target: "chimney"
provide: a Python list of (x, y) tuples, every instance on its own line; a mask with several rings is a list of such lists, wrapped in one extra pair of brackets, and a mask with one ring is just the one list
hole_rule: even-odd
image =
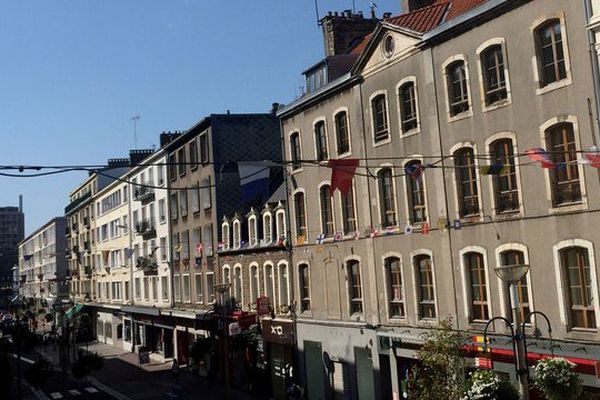
[(22, 213), (23, 211), (23, 196), (21, 195), (19, 195), (19, 212)]
[(329, 13), (320, 21), (322, 26), (325, 51), (325, 56), (328, 57), (338, 55), (347, 54), (367, 35), (373, 32), (379, 20), (375, 17), (371, 18), (365, 18), (360, 14), (354, 14), (350, 11), (345, 11), (340, 14), (337, 12)]
[(151, 149), (136, 149), (134, 150), (130, 150), (129, 157), (131, 166), (133, 166), (137, 165), (143, 160), (155, 152)]
[(176, 131), (174, 132), (165, 132), (163, 131), (160, 135), (160, 146), (161, 148), (173, 141), (181, 135), (181, 132)]
[(274, 115), (276, 114), (279, 109), (280, 105), (281, 104), (277, 102), (273, 102), (272, 105), (271, 113)]
[(435, 0), (401, 0), (401, 12), (404, 13), (417, 10), (431, 5), (435, 3), (437, 1)]

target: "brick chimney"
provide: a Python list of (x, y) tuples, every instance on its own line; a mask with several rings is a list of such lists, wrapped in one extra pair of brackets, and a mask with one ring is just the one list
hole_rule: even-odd
[(417, 10), (418, 9), (429, 6), (435, 3), (437, 1), (435, 0), (401, 0), (401, 12), (404, 13)]
[(374, 30), (379, 20), (376, 18), (364, 18), (363, 13), (354, 13), (350, 10), (346, 10), (340, 13), (336, 12), (334, 13), (330, 12), (320, 20), (322, 27), (324, 40), (325, 56), (327, 57), (344, 54), (348, 54), (365, 36)]
[(162, 147), (178, 138), (182, 133), (179, 131), (172, 132), (171, 131), (167, 132), (162, 132), (160, 135), (160, 146), (162, 149)]

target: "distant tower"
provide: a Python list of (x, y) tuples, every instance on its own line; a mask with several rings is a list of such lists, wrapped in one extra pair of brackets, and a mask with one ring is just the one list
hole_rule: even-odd
[(19, 198), (19, 212), (22, 213), (23, 213), (23, 197), (20, 193)]

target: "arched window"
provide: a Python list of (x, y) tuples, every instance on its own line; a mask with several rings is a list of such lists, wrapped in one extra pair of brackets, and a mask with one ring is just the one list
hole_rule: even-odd
[(354, 190), (353, 185), (345, 195), (341, 194), (342, 213), (343, 223), (343, 229), (346, 234), (353, 232), (357, 230), (357, 221), (355, 209)]
[(597, 290), (593, 287), (591, 266), (590, 266), (588, 250), (583, 247), (571, 247), (560, 250), (560, 259), (563, 275), (565, 279), (565, 284), (568, 307), (569, 320), (571, 328), (595, 329), (597, 325), (595, 314), (594, 301), (594, 295)]
[(264, 266), (264, 275), (265, 293), (269, 300), (272, 306), (275, 307), (275, 276), (273, 264), (267, 263)]
[(292, 164), (292, 169), (295, 170), (301, 168), (301, 149), (299, 133), (295, 132), (290, 135), (290, 152)]
[[(423, 177), (421, 173), (417, 174), (407, 174), (405, 176), (407, 188), (407, 192), (409, 211), (409, 218), (411, 223), (417, 223), (426, 221), (426, 202), (423, 181)], [(405, 170), (410, 171), (418, 171), (421, 166), (421, 161), (416, 160), (406, 163)]]
[(242, 266), (238, 265), (234, 267), (234, 280), (233, 284), (234, 288), (234, 296), (233, 296), (237, 304), (244, 304), (243, 301), (243, 285)]
[(236, 220), (233, 221), (233, 248), (238, 249), (241, 247), (241, 226), (240, 221), (236, 219)]
[(338, 155), (341, 155), (350, 152), (350, 139), (348, 122), (347, 111), (341, 111), (336, 114), (334, 118), (335, 122), (336, 135), (337, 139), (337, 151)]
[(346, 264), (347, 274), (348, 280), (349, 300), (350, 314), (359, 314), (363, 313), (363, 300), (361, 276), (360, 266), (360, 262), (357, 260), (349, 260)]
[(464, 61), (460, 60), (449, 65), (446, 70), (448, 90), (450, 115), (454, 116), (469, 110), (468, 85), (465, 65)]
[(230, 230), (229, 223), (227, 222), (223, 222), (222, 227), (222, 233), (223, 249), (227, 251), (230, 247)]
[(461, 218), (479, 215), (480, 211), (479, 208), (478, 187), (473, 149), (471, 148), (464, 148), (457, 150), (454, 154), (455, 171), (457, 182), (457, 190), (459, 206), (459, 211)]
[(565, 59), (565, 51), (564, 51), (560, 21), (557, 19), (553, 19), (536, 29), (535, 34), (537, 55), (540, 78), (540, 86), (543, 87), (551, 83), (559, 81), (567, 77)]
[(296, 227), (296, 236), (298, 237), (302, 236), (306, 237), (307, 232), (306, 223), (305, 203), (304, 192), (298, 192), (294, 194), (294, 198)]
[(374, 97), (371, 101), (373, 128), (374, 139), (375, 143), (386, 140), (389, 138), (388, 122), (387, 117), (387, 105), (386, 98), (385, 94), (381, 94)]
[(396, 204), (392, 176), (392, 168), (383, 168), (378, 172), (377, 177), (379, 189), (380, 215), (383, 228), (384, 227), (397, 225), (396, 208)]
[(502, 50), (502, 46), (498, 44), (489, 47), (481, 53), (481, 64), (482, 68), (485, 94), (485, 104), (488, 105), (494, 104), (507, 98), (507, 90), (505, 72), (505, 64)]
[(401, 124), (402, 132), (406, 133), (417, 128), (418, 126), (418, 117), (416, 96), (415, 83), (413, 82), (407, 82), (401, 86), (398, 90), (400, 109)]
[(277, 237), (278, 239), (285, 238), (287, 235), (286, 228), (285, 215), (285, 211), (282, 209), (276, 211), (276, 225)]
[(249, 246), (251, 247), (256, 246), (258, 240), (257, 237), (257, 219), (255, 215), (251, 215), (248, 219), (249, 241)]
[(278, 298), (280, 306), (286, 306), (290, 304), (289, 297), (289, 272), (288, 268), (289, 268), (287, 263), (280, 263), (278, 266), (278, 285), (279, 293)]
[(326, 135), (325, 121), (318, 121), (314, 127), (315, 140), (316, 150), (316, 156), (318, 161), (328, 160), (327, 138)]
[(430, 256), (426, 255), (417, 255), (413, 260), (415, 270), (417, 278), (418, 286), (417, 286), (419, 306), (419, 319), (432, 319), (436, 318), (435, 295), (435, 289), (432, 264)]
[(324, 185), (320, 187), (321, 221), (321, 229), (323, 234), (327, 237), (333, 236), (334, 230), (333, 213), (331, 196), (330, 185)]
[(392, 319), (406, 318), (405, 307), (404, 290), (402, 276), (400, 259), (397, 257), (389, 257), (384, 260), (388, 281), (389, 316)]
[(546, 130), (546, 139), (548, 151), (551, 152), (552, 158), (557, 167), (549, 169), (553, 206), (557, 207), (574, 203), (578, 203), (582, 200), (578, 165), (577, 160), (576, 145), (572, 123), (560, 123)]
[(266, 211), (263, 215), (263, 242), (266, 244), (271, 243), (273, 239), (272, 234), (272, 220), (271, 213)]
[(496, 212), (501, 213), (514, 212), (519, 210), (519, 196), (517, 182), (513, 144), (511, 139), (500, 139), (493, 142), (490, 146), (491, 165), (499, 168), (503, 166), (498, 174), (493, 175), (493, 184)]
[(250, 282), (249, 280), (250, 287), (250, 301), (255, 303), (259, 296), (260, 290), (260, 281), (259, 270), (258, 265), (250, 265)]
[(469, 291), (470, 313), (470, 321), (485, 321), (489, 319), (489, 306), (487, 292), (487, 282), (483, 255), (481, 253), (473, 252), (464, 254), (464, 259), (467, 276), (467, 283)]
[[(528, 290), (527, 276), (523, 276), (520, 281), (516, 282), (516, 288), (519, 305), (520, 320), (524, 321), (526, 316), (528, 315), (531, 310), (529, 295)], [(525, 260), (523, 252), (515, 250), (510, 250), (500, 253), (501, 266), (517, 265), (521, 265), (525, 264)], [(509, 291), (509, 284), (504, 283), (505, 296), (508, 300), (506, 314), (512, 322), (512, 300)]]
[(309, 268), (308, 264), (299, 264), (299, 275), (300, 297), (300, 304), (301, 312), (305, 311), (309, 311), (311, 309), (310, 290), (310, 275)]

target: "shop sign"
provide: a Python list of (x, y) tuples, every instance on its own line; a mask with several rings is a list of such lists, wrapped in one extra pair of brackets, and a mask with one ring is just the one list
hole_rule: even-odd
[(257, 298), (257, 312), (259, 316), (266, 315), (270, 315), (269, 298), (265, 296), (260, 296), (262, 297)]
[(235, 322), (231, 323), (228, 325), (229, 336), (233, 336), (241, 334), (242, 331), (240, 326), (239, 323)]
[(294, 340), (293, 323), (289, 321), (282, 321), (267, 319), (262, 319), (262, 335), (265, 340), (268, 341), (281, 344), (293, 344)]
[(476, 357), (475, 359), (475, 363), (477, 368), (486, 369), (493, 369), (493, 362), (491, 358), (492, 357)]

